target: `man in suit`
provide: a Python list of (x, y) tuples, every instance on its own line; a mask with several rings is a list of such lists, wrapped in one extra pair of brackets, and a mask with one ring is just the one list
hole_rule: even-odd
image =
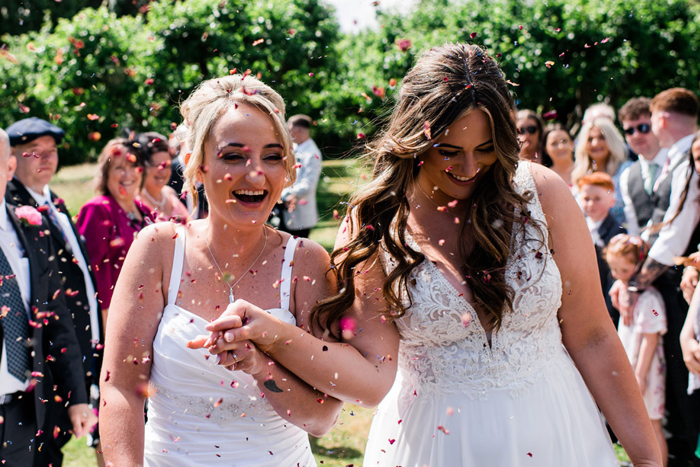
[(295, 145), (294, 153), (297, 165), (297, 177), (295, 183), (290, 187), (285, 188), (281, 196), (286, 208), (282, 210), (282, 218), (279, 228), (296, 236), (303, 237), (308, 237), (311, 229), (318, 223), (318, 214), (316, 200), (316, 192), (322, 168), (322, 154), (310, 135), (310, 130), (312, 122), (311, 118), (305, 115), (293, 115), (288, 121), (289, 129)]
[[(630, 99), (619, 111), (618, 114), (626, 140), (631, 150), (640, 158), (622, 173), (619, 185), (623, 201), (628, 233), (635, 236), (641, 236), (651, 246), (658, 236), (650, 227), (661, 223), (670, 201), (671, 185), (673, 168), (668, 169), (664, 177), (660, 177), (668, 157), (668, 148), (661, 148), (659, 141), (651, 127), (651, 99), (644, 97)], [(678, 159), (674, 165), (683, 161)]]
[[(7, 465), (29, 466), (33, 464), (36, 452), (41, 447), (38, 432), (43, 429), (47, 412), (46, 401), (59, 399), (65, 404), (72, 423), (72, 431), (79, 437), (87, 433), (97, 420), (88, 405), (79, 349), (72, 322), (64, 301), (50, 239), (44, 232), (47, 227), (38, 213), (30, 208), (19, 219), (15, 207), (6, 203), (4, 199), (7, 181), (13, 174), (16, 162), (10, 154), (9, 139), (5, 131), (0, 129), (0, 245), (0, 311), (0, 416), (4, 420), (0, 425), (0, 462)], [(45, 376), (47, 360), (55, 362), (54, 386), (46, 383)]]
[[(50, 190), (48, 184), (56, 172), (58, 163), (57, 145), (61, 143), (65, 132), (47, 121), (34, 117), (21, 120), (8, 127), (7, 132), (9, 136), (12, 153), (17, 162), (17, 167), (14, 178), (7, 183), (5, 198), (8, 203), (18, 206), (32, 206), (41, 212), (49, 228), (51, 242), (57, 257), (58, 272), (65, 294), (64, 298), (73, 321), (80, 348), (86, 386), (89, 395), (91, 386), (96, 385), (92, 393), (96, 392), (100, 370), (100, 346), (101, 315), (95, 295), (94, 279), (89, 268), (90, 263), (85, 245), (74, 224), (63, 201)], [(63, 403), (49, 402), (50, 414), (47, 418), (45, 432), (51, 433), (37, 458), (39, 465), (62, 465), (61, 447), (70, 440), (71, 423)], [(50, 430), (59, 425), (60, 431), (56, 434)]]

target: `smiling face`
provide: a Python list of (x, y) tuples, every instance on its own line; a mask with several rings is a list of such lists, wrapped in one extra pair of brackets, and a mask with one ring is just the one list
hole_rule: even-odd
[(614, 193), (602, 187), (594, 185), (583, 185), (580, 189), (580, 205), (585, 215), (595, 222), (598, 222), (606, 218), (610, 210), (615, 204), (615, 198)]
[(547, 153), (553, 161), (569, 161), (573, 163), (574, 142), (566, 131), (562, 130), (553, 130), (547, 135), (546, 148)]
[(425, 193), (432, 194), (436, 203), (444, 205), (453, 200), (466, 200), (472, 195), (479, 182), (497, 160), (492, 134), (491, 125), (487, 114), (481, 110), (473, 110), (451, 124), (443, 134), (438, 138), (433, 146), (420, 157), (423, 162), (416, 180)]
[(58, 163), (58, 155), (56, 142), (52, 136), (42, 136), (26, 144), (17, 146), (13, 148), (13, 153), (17, 160), (17, 169), (15, 174), (22, 183), (36, 192), (41, 193), (45, 185), (49, 183), (51, 179), (56, 172)]
[[(648, 160), (652, 160), (660, 150), (660, 145), (658, 139), (651, 130), (652, 126), (651, 115), (645, 114), (634, 120), (626, 120), (622, 121), (623, 132), (626, 140), (632, 151)], [(630, 130), (634, 133), (629, 134)]]
[(236, 108), (231, 108), (217, 120), (205, 145), (204, 161), (206, 169), (200, 172), (200, 178), (204, 185), (210, 207), (210, 216), (217, 216), (239, 225), (264, 224), (274, 206), (279, 199), (287, 179), (282, 138), (277, 134), (271, 118), (255, 107), (241, 102)]
[(169, 181), (172, 173), (170, 156), (168, 152), (161, 151), (153, 154), (150, 162), (147, 166), (145, 172), (144, 188), (148, 190), (151, 193), (158, 193)]
[(117, 150), (117, 155), (112, 156), (107, 175), (107, 191), (117, 200), (126, 203), (131, 203), (140, 190), (143, 173), (143, 168), (135, 163), (135, 156), (122, 149), (121, 151)]
[(595, 162), (596, 170), (605, 170), (605, 169), (610, 152), (604, 135), (598, 127), (593, 126), (590, 129), (587, 141), (585, 143), (586, 152), (588, 153), (591, 159)]
[(538, 148), (538, 143), (541, 136), (539, 129), (538, 131), (537, 121), (531, 118), (525, 118), (517, 120), (517, 125), (518, 139), (521, 144), (521, 155), (526, 155), (532, 157), (534, 156)]

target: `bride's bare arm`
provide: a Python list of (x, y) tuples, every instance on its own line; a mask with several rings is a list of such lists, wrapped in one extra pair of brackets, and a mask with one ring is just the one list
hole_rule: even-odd
[(555, 261), (561, 274), (563, 287), (562, 304), (558, 313), (563, 342), (592, 394), (635, 466), (661, 466), (661, 455), (632, 368), (605, 306), (597, 268), (592, 240), (583, 215), (564, 182), (551, 171), (536, 164), (532, 164), (532, 171), (540, 201), (549, 227)]
[(105, 460), (115, 465), (142, 465), (144, 457), (144, 402), (147, 396), (151, 363), (153, 339), (156, 334), (165, 302), (163, 284), (167, 284), (163, 277), (163, 264), (171, 264), (174, 249), (173, 230), (169, 224), (156, 224), (141, 231), (129, 250), (114, 292), (106, 327), (105, 354), (100, 379), (101, 399), (99, 419), (100, 434)]
[[(214, 332), (225, 332), (224, 337), (229, 337), (232, 342), (249, 339), (255, 341), (260, 348), (313, 387), (343, 401), (367, 407), (377, 406), (392, 386), (396, 374), (399, 337), (395, 324), (382, 318), (381, 312), (386, 311), (386, 305), (381, 292), (384, 274), (379, 261), (368, 262), (356, 268), (356, 301), (345, 317), (353, 329), (346, 329), (344, 342), (336, 342), (329, 338), (320, 339), (302, 329), (275, 319), (248, 303), (240, 301), (229, 307), (222, 317), (209, 325), (208, 329)], [(297, 278), (296, 302), (298, 324), (308, 329), (308, 313), (315, 301), (328, 295), (335, 287), (327, 277), (328, 254), (318, 244), (308, 243), (306, 247), (295, 255), (294, 274)], [(341, 228), (336, 245), (345, 245), (348, 241), (348, 232)], [(222, 338), (217, 341), (218, 350), (224, 350), (227, 344)], [(247, 323), (241, 327), (243, 315)]]

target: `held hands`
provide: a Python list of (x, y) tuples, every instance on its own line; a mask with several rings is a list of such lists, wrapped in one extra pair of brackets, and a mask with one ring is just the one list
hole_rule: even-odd
[(263, 310), (243, 300), (237, 300), (229, 305), (221, 316), (206, 326), (207, 330), (212, 333), (208, 336), (199, 336), (188, 343), (188, 348), (195, 349), (206, 347), (212, 355), (217, 355), (217, 363), (224, 366), (230, 370), (234, 369), (243, 371), (252, 375), (261, 372), (270, 359), (262, 351), (274, 344), (277, 333), (269, 332), (280, 322)]
[(622, 281), (617, 280), (610, 289), (609, 293), (613, 306), (619, 310), (623, 322), (626, 326), (630, 326), (633, 324), (634, 308), (638, 299), (639, 295), (638, 293), (632, 293), (628, 291), (626, 286)]
[(75, 437), (79, 439), (83, 436), (88, 434), (96, 424), (98, 420), (92, 408), (87, 404), (83, 404), (70, 405), (68, 408), (68, 414), (72, 424), (72, 430)]

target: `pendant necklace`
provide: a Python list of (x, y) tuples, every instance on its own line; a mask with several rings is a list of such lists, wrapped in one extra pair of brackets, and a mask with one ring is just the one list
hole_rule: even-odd
[(263, 247), (260, 252), (256, 258), (253, 262), (232, 286), (225, 280), (225, 276), (223, 272), (215, 258), (213, 254), (209, 244), (207, 235), (205, 233), (205, 241), (213, 261), (220, 273), (222, 278), (228, 286), (230, 290), (229, 299), (229, 303), (233, 303), (235, 299), (233, 291), (234, 287), (238, 284), (250, 269), (255, 265), (262, 255), (266, 247), (268, 238), (267, 229), (264, 225), (264, 243)]
[(146, 189), (145, 188), (141, 191), (146, 197), (156, 208), (156, 210), (158, 210), (162, 212), (164, 207), (167, 200), (167, 198), (161, 193), (162, 198), (160, 202), (156, 201), (154, 197), (150, 195)]

